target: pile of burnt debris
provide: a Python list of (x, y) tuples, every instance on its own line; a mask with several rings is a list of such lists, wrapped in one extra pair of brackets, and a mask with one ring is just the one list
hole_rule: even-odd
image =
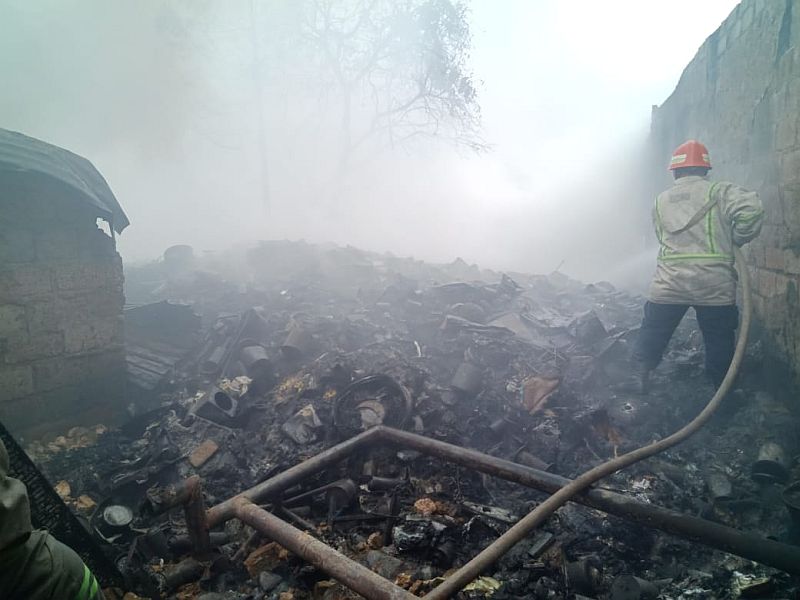
[[(121, 428), (76, 428), (67, 435), (28, 443), (27, 450), (115, 560), (130, 589), (146, 597), (202, 598), (359, 598), (349, 589), (378, 589), (371, 597), (423, 596), (486, 547), (557, 488), (595, 464), (676, 431), (702, 408), (713, 391), (703, 378), (701, 340), (692, 319), (682, 325), (648, 395), (631, 390), (629, 356), (644, 301), (604, 283), (581, 284), (559, 273), (542, 276), (491, 273), (460, 262), (442, 266), (341, 248), (274, 241), (251, 250), (236, 270), (217, 258), (195, 259), (189, 249), (174, 249), (163, 262), (126, 272), (129, 299), (141, 303), (126, 314), (132, 416)], [(751, 345), (738, 388), (708, 426), (686, 444), (613, 476), (565, 507), (471, 582), (460, 594), (468, 598), (795, 598), (799, 580), (778, 567), (800, 551), (800, 471), (795, 459), (798, 421), (765, 390), (760, 377), (761, 349)], [(394, 592), (385, 592), (344, 556), (386, 579)]]

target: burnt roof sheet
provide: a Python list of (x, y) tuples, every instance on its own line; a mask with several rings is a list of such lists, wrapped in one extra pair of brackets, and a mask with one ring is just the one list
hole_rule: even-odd
[(50, 177), (78, 192), (81, 199), (98, 209), (104, 218), (108, 219), (118, 234), (129, 225), (129, 221), (106, 181), (93, 165), (86, 159), (62, 148), (22, 134), (0, 128), (0, 179), (4, 171), (29, 174), (35, 177)]

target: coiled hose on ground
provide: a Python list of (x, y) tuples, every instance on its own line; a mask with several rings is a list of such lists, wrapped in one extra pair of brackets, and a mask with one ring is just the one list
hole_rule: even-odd
[(746, 262), (739, 248), (735, 248), (735, 257), (742, 289), (742, 320), (733, 359), (721, 384), (704, 409), (690, 422), (678, 431), (663, 439), (632, 451), (601, 464), (584, 473), (552, 495), (524, 517), (492, 544), (499, 551), (492, 556), (477, 556), (449, 577), (425, 597), (429, 600), (444, 600), (456, 594), (474, 578), (474, 573), (483, 571), (491, 566), (495, 556), (501, 555), (508, 551), (573, 497), (603, 478), (626, 467), (662, 452), (684, 441), (706, 424), (732, 387), (742, 362), (749, 332), (752, 312), (750, 282)]

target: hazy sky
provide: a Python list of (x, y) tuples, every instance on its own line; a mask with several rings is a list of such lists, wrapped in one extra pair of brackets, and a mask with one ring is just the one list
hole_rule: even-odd
[(639, 133), (648, 122), (652, 105), (661, 104), (673, 90), (681, 73), (702, 43), (738, 4), (738, 0), (473, 0), (474, 70), (485, 83), (481, 94), (487, 135), (496, 146), (497, 154), (520, 170), (519, 178), (533, 177), (530, 161), (546, 166), (547, 173), (574, 174), (574, 165), (604, 157), (619, 140)]
[[(494, 145), (493, 153), (467, 163), (462, 178), (473, 189), (480, 189), (493, 198), (492, 210), (499, 204), (514, 207), (513, 236), (481, 239), (482, 223), (472, 224), (473, 235), (464, 235), (473, 256), (483, 251), (495, 263), (509, 263), (518, 268), (530, 256), (545, 254), (543, 260), (534, 260), (537, 271), (563, 263), (563, 269), (589, 280), (598, 268), (604, 277), (617, 265), (605, 265), (630, 249), (633, 262), (639, 266), (642, 246), (651, 231), (631, 235), (630, 229), (642, 225), (641, 217), (626, 212), (635, 202), (644, 202), (647, 215), (652, 198), (639, 196), (640, 182), (629, 180), (648, 129), (652, 105), (661, 104), (673, 90), (683, 70), (706, 38), (719, 26), (740, 0), (603, 0), (473, 0), (474, 70), (484, 82), (481, 95), (486, 136)], [(531, 236), (544, 241), (539, 247), (518, 230), (530, 227)], [(613, 245), (607, 256), (597, 256), (598, 245)], [(649, 269), (650, 253), (645, 249), (645, 269)]]
[[(188, 48), (173, 49), (161, 34), (181, 28), (165, 16), (165, 0), (36, 0), (0, 0), (0, 125), (68, 148), (89, 158), (106, 177), (133, 223), (121, 236), (119, 249), (127, 261), (155, 257), (171, 244), (188, 242), (200, 250), (216, 250), (241, 241), (283, 237), (337, 242), (446, 261), (458, 256), (492, 267), (546, 272), (563, 262), (565, 271), (590, 279), (607, 275), (627, 252), (640, 255), (647, 232), (641, 226), (641, 182), (633, 181), (652, 106), (666, 100), (695, 51), (737, 4), (737, 0), (471, 0), (473, 41), (472, 66), (480, 85), (484, 137), (493, 149), (480, 157), (443, 148), (421, 153), (398, 152), (377, 158), (362, 178), (351, 183), (340, 209), (319, 211), (298, 176), (277, 190), (269, 216), (258, 197), (250, 118), (244, 118), (252, 103), (252, 89), (247, 84), (247, 48), (238, 19), (249, 3), (208, 0), (217, 21), (201, 23)], [(270, 156), (283, 159), (281, 139), (269, 139)], [(269, 19), (270, 0), (263, 0), (258, 9)], [(308, 144), (309, 157), (323, 147)]]

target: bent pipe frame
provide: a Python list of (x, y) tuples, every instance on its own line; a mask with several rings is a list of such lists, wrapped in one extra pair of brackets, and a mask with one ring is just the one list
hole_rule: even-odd
[(410, 600), (417, 597), (377, 574), (366, 567), (342, 554), (305, 532), (300, 530), (258, 506), (246, 500), (237, 503), (235, 513), (238, 519), (264, 534), (268, 538), (294, 553), (316, 567), (332, 576), (350, 589), (371, 600)]
[[(326, 545), (253, 504), (275, 498), (288, 488), (356, 453), (380, 443), (413, 450), (547, 493), (554, 493), (569, 483), (570, 479), (484, 454), (480, 452), (404, 431), (379, 425), (345, 441), (209, 509), (206, 514), (206, 528), (211, 528), (233, 518), (239, 518), (340, 581), (354, 591), (370, 599), (407, 599), (413, 596)], [(591, 488), (573, 497), (574, 501), (619, 517), (795, 574), (800, 574), (800, 547), (777, 542), (702, 519), (640, 502), (621, 494), (597, 488)], [(492, 553), (491, 545), (478, 554)]]

